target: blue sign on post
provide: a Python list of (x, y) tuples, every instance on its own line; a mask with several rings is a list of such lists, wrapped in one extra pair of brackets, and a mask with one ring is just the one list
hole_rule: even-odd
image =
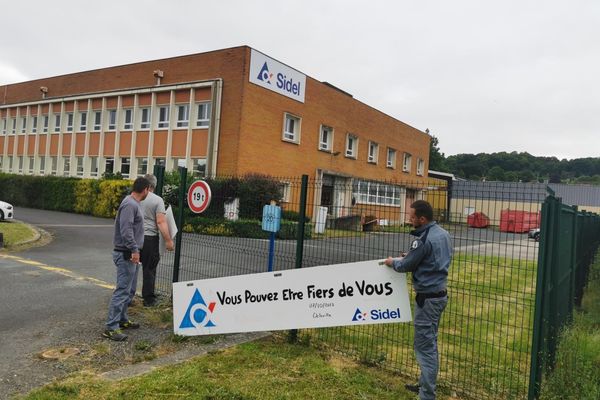
[(274, 252), (275, 238), (275, 233), (280, 230), (281, 212), (281, 208), (273, 204), (269, 205), (265, 205), (263, 208), (262, 229), (270, 233), (269, 257), (268, 270), (270, 273), (273, 269)]

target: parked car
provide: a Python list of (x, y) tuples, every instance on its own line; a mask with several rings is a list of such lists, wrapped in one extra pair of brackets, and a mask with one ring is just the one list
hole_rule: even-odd
[(14, 215), (14, 210), (12, 205), (8, 203), (1, 201), (0, 202), (0, 221), (8, 220), (12, 220)]
[(528, 237), (534, 239), (535, 241), (539, 241), (540, 239), (540, 228), (536, 228), (531, 230), (528, 232)]

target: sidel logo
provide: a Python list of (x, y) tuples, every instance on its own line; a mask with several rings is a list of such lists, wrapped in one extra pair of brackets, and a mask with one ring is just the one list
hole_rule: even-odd
[(354, 316), (352, 319), (352, 321), (363, 321), (367, 320), (367, 313), (363, 313), (358, 307), (355, 312)]
[(183, 319), (180, 325), (180, 329), (185, 328), (216, 327), (216, 325), (212, 322), (211, 318), (216, 302), (212, 302), (207, 305), (198, 289), (196, 289)]
[(267, 65), (267, 62), (265, 62), (259, 73), (257, 77), (257, 79), (267, 83), (271, 85), (271, 79), (273, 75), (270, 72)]

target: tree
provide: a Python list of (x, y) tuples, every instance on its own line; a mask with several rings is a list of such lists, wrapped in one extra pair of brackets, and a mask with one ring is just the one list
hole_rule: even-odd
[(430, 144), (429, 165), (429, 169), (442, 172), (449, 172), (448, 166), (446, 165), (444, 153), (440, 153), (439, 142), (437, 137), (432, 135), (431, 138)]

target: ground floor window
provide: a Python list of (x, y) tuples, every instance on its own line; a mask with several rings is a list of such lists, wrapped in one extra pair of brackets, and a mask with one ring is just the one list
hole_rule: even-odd
[(113, 174), (114, 172), (114, 158), (107, 158), (105, 161), (105, 174)]
[(121, 167), (120, 171), (123, 177), (125, 178), (129, 178), (130, 170), (130, 158), (121, 158)]
[(399, 186), (380, 183), (360, 180), (354, 181), (353, 190), (353, 195), (357, 202), (360, 203), (382, 205), (400, 206), (401, 202), (401, 187)]
[(99, 176), (98, 175), (98, 158), (96, 157), (91, 157), (90, 160), (90, 176), (95, 177)]
[(148, 159), (146, 158), (137, 158), (137, 175), (140, 176), (147, 174), (148, 168)]
[(69, 157), (65, 157), (63, 160), (63, 176), (69, 176), (70, 174), (70, 159)]
[(76, 157), (77, 163), (77, 176), (83, 176), (84, 170), (84, 161), (83, 157)]
[(200, 158), (198, 159), (193, 159), (193, 173), (203, 177), (206, 176), (206, 159), (204, 158)]

